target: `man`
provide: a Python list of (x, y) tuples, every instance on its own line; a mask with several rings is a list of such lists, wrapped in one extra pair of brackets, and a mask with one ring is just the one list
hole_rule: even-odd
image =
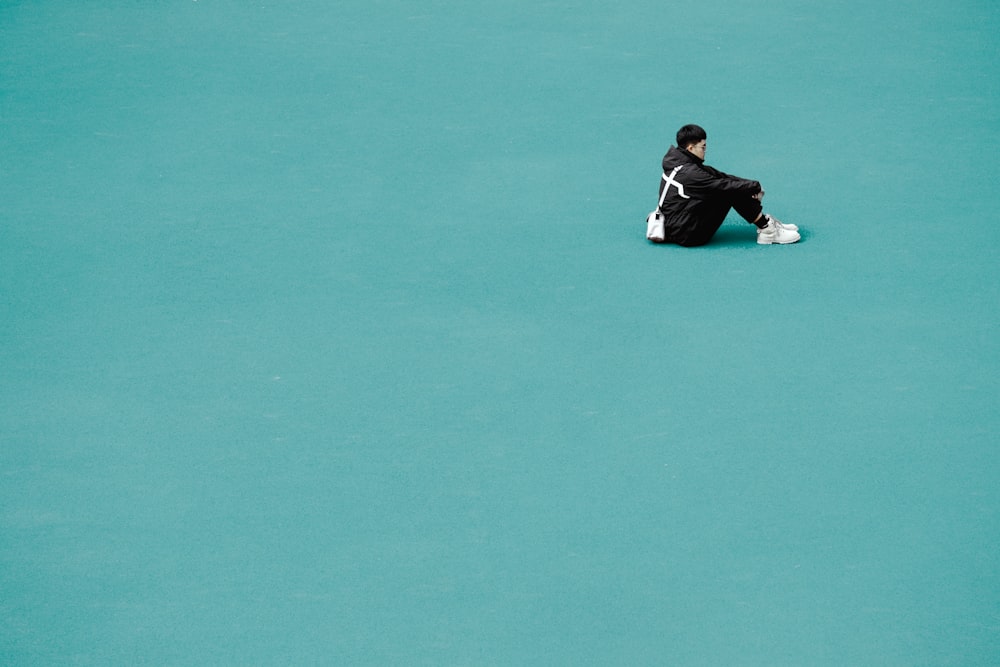
[(704, 164), (708, 134), (698, 125), (685, 125), (676, 134), (676, 146), (671, 146), (663, 159), (663, 175), (660, 181), (660, 199), (659, 210), (663, 217), (664, 241), (690, 247), (708, 243), (720, 227), (731, 209), (757, 228), (757, 244), (787, 244), (796, 242), (801, 238), (796, 225), (784, 224), (762, 211), (761, 200), (764, 194), (759, 182), (728, 175)]

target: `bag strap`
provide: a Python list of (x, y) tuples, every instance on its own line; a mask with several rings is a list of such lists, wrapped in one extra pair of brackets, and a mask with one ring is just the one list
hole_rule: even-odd
[[(665, 186), (661, 193), (657, 207), (657, 211), (659, 211), (665, 199), (669, 186)], [(668, 178), (665, 172), (662, 175), (662, 180), (667, 182)]]

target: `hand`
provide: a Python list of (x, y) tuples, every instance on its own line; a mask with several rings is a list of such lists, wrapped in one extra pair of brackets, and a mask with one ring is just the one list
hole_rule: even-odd
[(762, 188), (759, 192), (753, 195), (753, 198), (759, 201), (763, 198), (765, 193), (763, 189)]

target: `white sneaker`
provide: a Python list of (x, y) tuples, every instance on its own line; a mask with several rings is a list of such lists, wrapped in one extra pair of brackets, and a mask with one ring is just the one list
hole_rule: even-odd
[(769, 217), (767, 226), (762, 229), (758, 228), (757, 233), (757, 243), (762, 245), (771, 244), (790, 244), (799, 241), (801, 237), (798, 231), (792, 230), (788, 226), (784, 226), (774, 218)]
[(794, 224), (788, 223), (784, 223), (778, 220), (772, 216), (765, 214), (769, 219), (774, 221), (778, 226), (788, 230), (797, 232), (800, 229)]

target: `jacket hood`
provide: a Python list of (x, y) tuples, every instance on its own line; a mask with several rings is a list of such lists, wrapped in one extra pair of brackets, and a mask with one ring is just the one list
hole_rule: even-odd
[(698, 164), (703, 164), (704, 160), (701, 158), (686, 150), (673, 145), (671, 145), (667, 153), (667, 157), (675, 160), (691, 162)]

